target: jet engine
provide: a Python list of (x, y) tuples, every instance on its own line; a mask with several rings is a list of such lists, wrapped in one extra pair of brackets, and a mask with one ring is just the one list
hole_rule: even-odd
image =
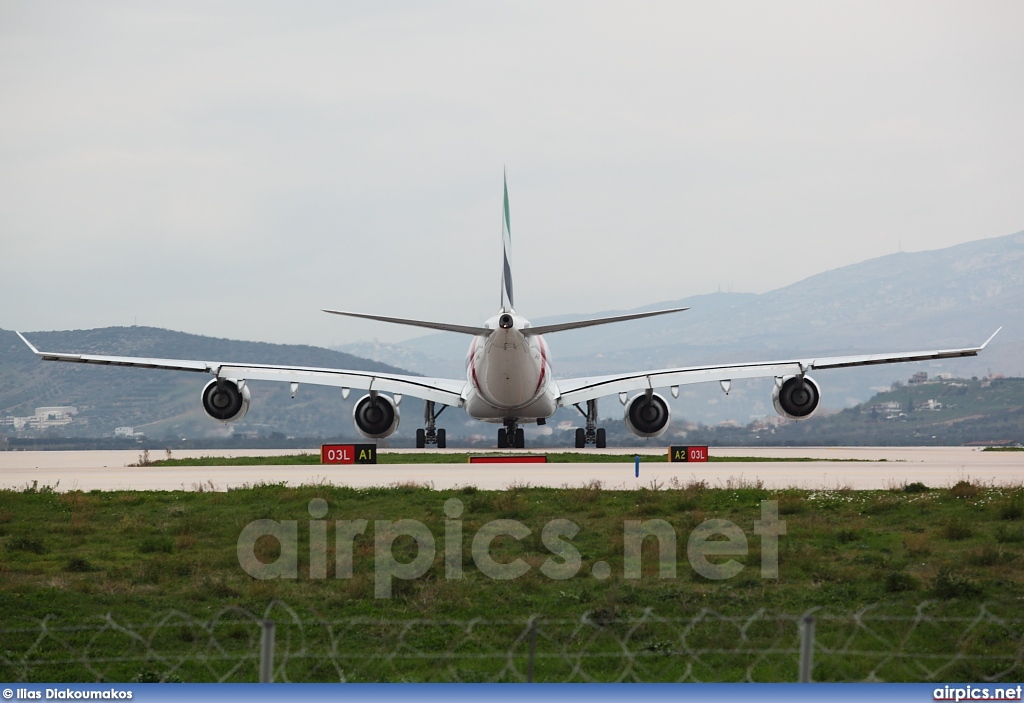
[(671, 417), (670, 408), (664, 397), (656, 393), (650, 394), (642, 393), (635, 396), (625, 404), (625, 424), (633, 434), (643, 437), (657, 437), (664, 433), (668, 427)]
[(806, 419), (812, 415), (818, 406), (820, 398), (820, 389), (818, 385), (811, 377), (787, 376), (781, 382), (776, 384), (773, 390), (773, 401), (776, 411), (783, 417), (794, 420)]
[(201, 395), (203, 408), (207, 415), (216, 420), (224, 422), (234, 422), (242, 419), (246, 414), (250, 404), (250, 392), (244, 382), (240, 384), (234, 381), (225, 379), (213, 379), (206, 384)]
[(354, 420), (357, 430), (365, 437), (369, 439), (378, 439), (388, 437), (397, 430), (400, 420), (400, 414), (398, 406), (390, 396), (375, 394), (364, 395), (356, 404), (354, 408)]

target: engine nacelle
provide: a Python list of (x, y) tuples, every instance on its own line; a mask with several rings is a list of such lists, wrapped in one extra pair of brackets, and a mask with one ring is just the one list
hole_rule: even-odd
[(239, 389), (239, 384), (234, 381), (213, 379), (206, 384), (201, 395), (203, 409), (209, 417), (224, 422), (234, 422), (243, 418), (249, 409), (250, 401), (250, 393), (246, 384), (242, 383)]
[(656, 437), (662, 435), (668, 428), (671, 418), (670, 408), (665, 398), (657, 393), (653, 393), (648, 400), (647, 393), (642, 393), (635, 396), (625, 404), (625, 423), (628, 429), (634, 434), (641, 437)]
[(354, 408), (354, 420), (357, 430), (365, 437), (369, 439), (378, 439), (388, 437), (397, 430), (400, 420), (400, 414), (398, 406), (391, 397), (384, 395), (372, 396), (368, 393), (358, 401)]
[(799, 420), (808, 418), (814, 413), (818, 406), (820, 398), (820, 389), (817, 383), (809, 376), (804, 376), (802, 382), (798, 376), (788, 376), (783, 379), (781, 384), (776, 384), (773, 390), (773, 405), (780, 416), (793, 420)]

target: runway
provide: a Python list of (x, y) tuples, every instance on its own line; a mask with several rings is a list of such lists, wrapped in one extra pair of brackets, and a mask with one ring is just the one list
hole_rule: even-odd
[[(861, 490), (884, 489), (918, 481), (932, 487), (950, 486), (963, 478), (996, 485), (1018, 485), (1024, 482), (1024, 452), (984, 452), (976, 448), (953, 447), (837, 448), (828, 447), (756, 448), (711, 447), (712, 457), (815, 458), (810, 462), (781, 462), (641, 463), (640, 477), (634, 475), (634, 462), (612, 463), (470, 465), (465, 463), (343, 466), (142, 467), (128, 467), (139, 460), (139, 451), (0, 452), (0, 488), (19, 489), (32, 485), (50, 486), (61, 492), (71, 490), (225, 490), (263, 482), (296, 485), (319, 483), (359, 487), (414, 483), (445, 489), (472, 485), (482, 489), (504, 489), (514, 485), (547, 486), (578, 486), (598, 479), (608, 489), (633, 489), (656, 486), (667, 487), (673, 479), (684, 484), (694, 480), (705, 480), (711, 487), (729, 487), (759, 482), (768, 488), (832, 489), (846, 487)], [(174, 457), (279, 455), (298, 453), (294, 450), (202, 450), (174, 453)], [(662, 454), (663, 448), (622, 449), (602, 450), (608, 453)], [(152, 459), (163, 458), (162, 453), (153, 453)], [(319, 454), (318, 447), (307, 451)], [(399, 452), (415, 450), (382, 450)]]

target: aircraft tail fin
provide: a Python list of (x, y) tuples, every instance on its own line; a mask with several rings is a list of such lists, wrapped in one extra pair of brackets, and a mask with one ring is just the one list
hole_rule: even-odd
[(503, 257), (501, 292), (501, 312), (511, 312), (514, 307), (513, 288), (510, 261), (511, 243), (509, 202), (507, 184), (507, 175), (503, 174), (504, 186), (502, 227)]

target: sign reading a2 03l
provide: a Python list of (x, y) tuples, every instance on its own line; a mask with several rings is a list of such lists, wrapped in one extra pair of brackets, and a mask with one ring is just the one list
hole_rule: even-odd
[(708, 462), (708, 446), (669, 446), (669, 462)]
[(321, 464), (377, 464), (376, 444), (324, 444), (321, 448)]

